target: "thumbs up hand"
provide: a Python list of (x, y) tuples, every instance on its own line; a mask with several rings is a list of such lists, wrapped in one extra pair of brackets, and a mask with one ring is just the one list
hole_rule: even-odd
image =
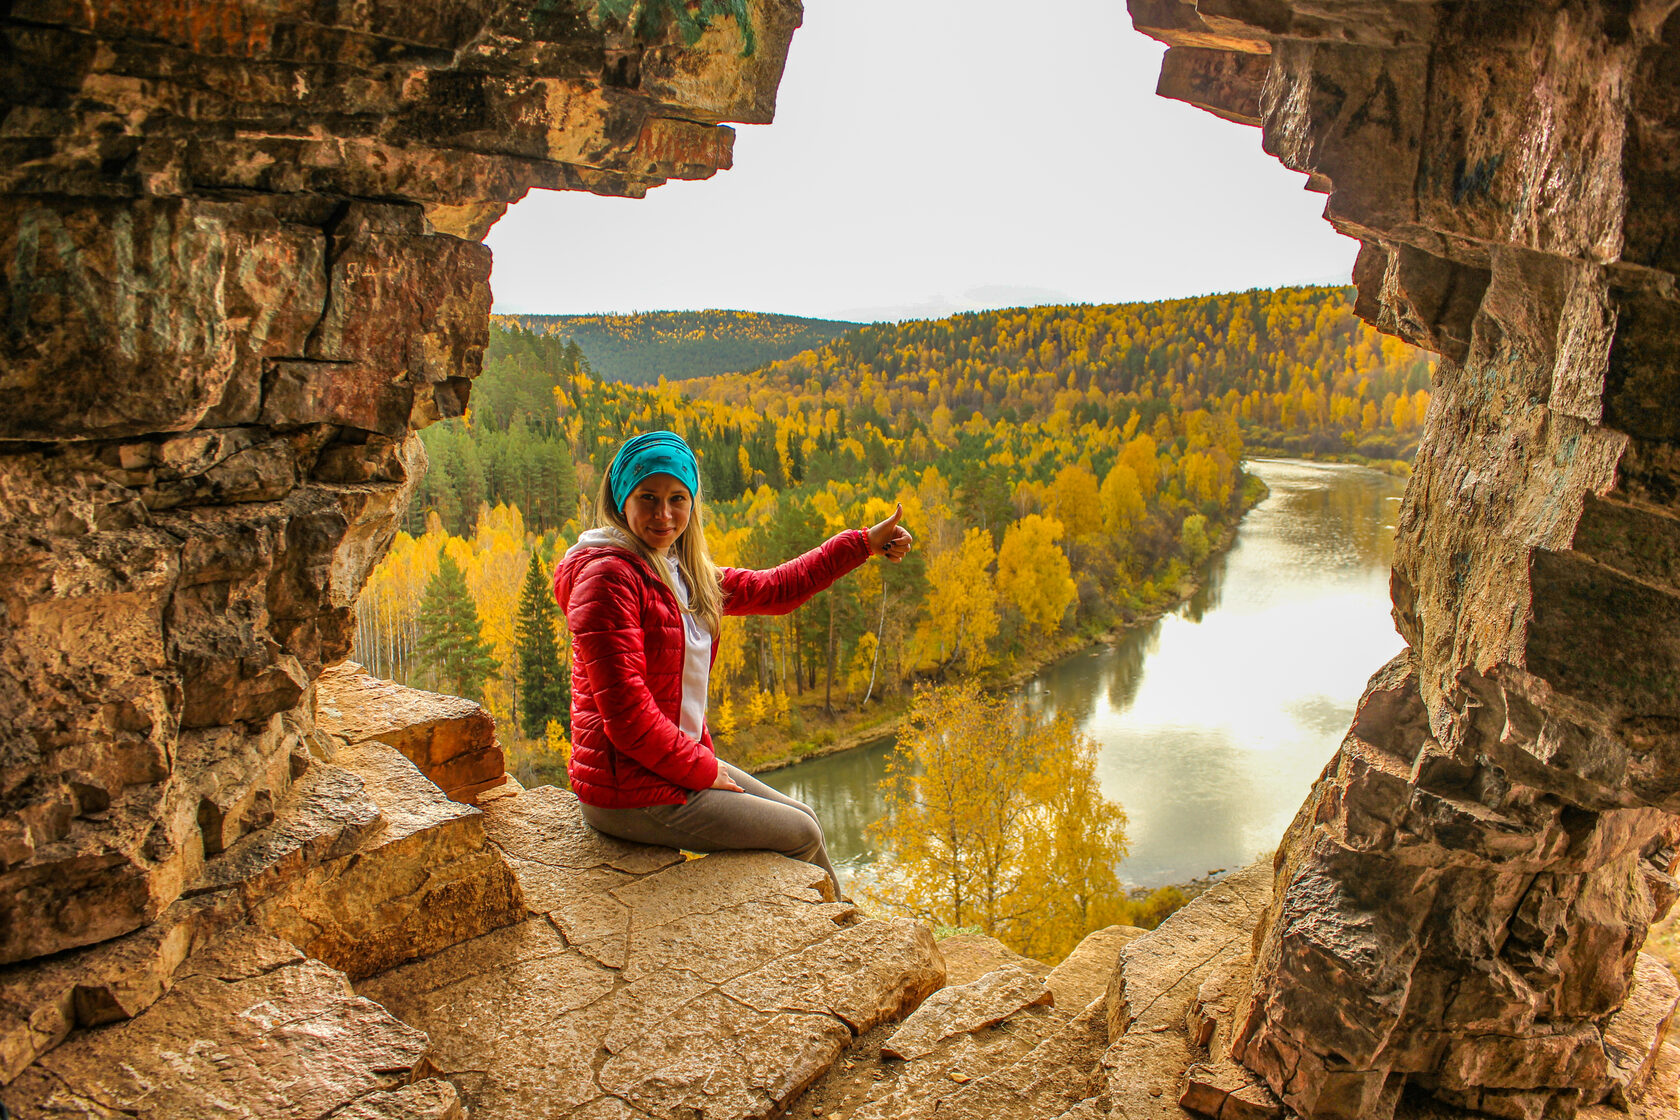
[(882, 555), (895, 562), (902, 559), (908, 551), (913, 538), (910, 532), (899, 524), (903, 512), (901, 502), (889, 517), (867, 530), (867, 536), (871, 553)]

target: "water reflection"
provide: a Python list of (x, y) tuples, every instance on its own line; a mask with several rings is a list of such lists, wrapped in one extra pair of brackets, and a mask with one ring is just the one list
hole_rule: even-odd
[[(1047, 669), (1022, 689), (1022, 701), (1048, 713), (1067, 710), (1103, 747), (1098, 771), (1105, 793), (1126, 806), (1132, 854), (1120, 871), (1129, 882), (1149, 886), (1182, 881), (1215, 868), (1237, 866), (1272, 847), (1344, 733), (1367, 676), (1401, 648), (1389, 617), (1388, 580), (1400, 482), (1362, 468), (1282, 460), (1251, 462), (1273, 493), (1245, 519), (1233, 548), (1213, 566), (1201, 591), (1179, 612), (1124, 636), (1112, 646), (1081, 652)], [(814, 806), (823, 819), (836, 865), (860, 870), (874, 859), (864, 829), (880, 812), (876, 786), (889, 745), (883, 743), (765, 775), (769, 782)]]

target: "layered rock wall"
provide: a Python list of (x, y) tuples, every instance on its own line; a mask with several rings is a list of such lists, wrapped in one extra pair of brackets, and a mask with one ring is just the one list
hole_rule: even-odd
[(615, 22), (590, 3), (208, 3), (198, 0), (82, 5), (23, 0), (1, 15), (0, 131), (0, 675), (0, 966), (110, 939), (149, 923), (180, 896), (214, 888), (218, 856), (273, 821), (276, 807), (314, 764), (311, 681), (349, 651), (353, 600), (390, 540), (424, 456), (414, 430), (462, 411), (487, 338), (489, 252), (478, 241), (508, 204), (534, 186), (636, 196), (669, 177), (705, 177), (729, 163), (732, 134), (720, 121), (766, 122), (799, 8), (796, 0), (753, 2), (749, 27), (718, 16), (690, 39), (675, 21)]
[(1628, 1093), (1625, 1040), (1606, 1042), (1606, 1026), (1627, 997), (1648, 923), (1671, 904), (1680, 793), (1680, 463), (1674, 394), (1680, 231), (1671, 206), (1680, 161), (1680, 21), (1674, 1), (1318, 4), (1303, 0), (1132, 0), (1136, 26), (1170, 44), (1159, 90), (1263, 131), (1264, 147), (1327, 195), (1326, 219), (1363, 243), (1355, 273), (1362, 317), (1445, 357), (1399, 525), (1392, 600), (1407, 652), (1375, 675), (1346, 740), (1278, 852), (1276, 898), (1260, 928), (1251, 993), (1231, 1050), (1303, 1115), (1347, 1118), (1389, 1115), (1408, 1084), (1485, 1113), (1538, 1120)]

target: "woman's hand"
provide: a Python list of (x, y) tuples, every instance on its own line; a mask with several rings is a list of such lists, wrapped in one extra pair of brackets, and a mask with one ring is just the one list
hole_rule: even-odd
[(899, 524), (903, 511), (900, 502), (889, 517), (866, 531), (871, 553), (882, 555), (895, 562), (901, 560), (908, 551), (913, 538), (910, 532)]
[(717, 775), (712, 785), (708, 788), (739, 792), (746, 792), (730, 776), (728, 771), (721, 761), (719, 761)]

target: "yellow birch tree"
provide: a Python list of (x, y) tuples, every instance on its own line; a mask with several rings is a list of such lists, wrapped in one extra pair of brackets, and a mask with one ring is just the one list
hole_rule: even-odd
[(1063, 536), (1063, 526), (1056, 520), (1031, 514), (1007, 528), (997, 556), (997, 587), (1002, 598), (1020, 612), (1028, 624), (1048, 636), (1059, 628), (1064, 612), (1077, 596), (1068, 558), (1056, 542)]
[(977, 528), (966, 529), (960, 545), (934, 558), (928, 567), (927, 615), (929, 631), (938, 643), (940, 660), (953, 660), (960, 656), (970, 672), (990, 663), (989, 643), (999, 629), (996, 589), (989, 570), (995, 557), (989, 534)]

